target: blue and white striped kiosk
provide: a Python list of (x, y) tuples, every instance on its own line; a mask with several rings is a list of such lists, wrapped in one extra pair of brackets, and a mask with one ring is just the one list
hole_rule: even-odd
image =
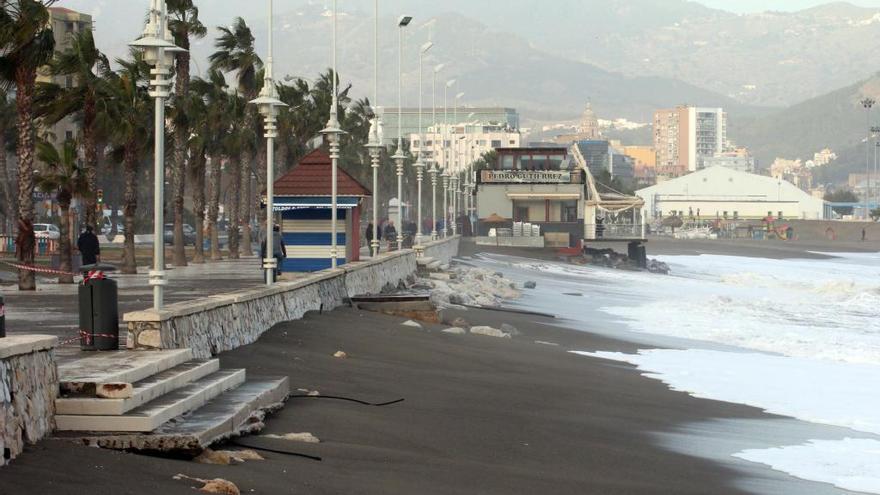
[[(331, 268), (330, 252), (332, 239), (331, 208), (331, 160), (327, 152), (319, 148), (304, 156), (291, 171), (275, 181), (274, 210), (280, 212), (282, 237), (286, 246), (287, 256), (280, 268), (285, 272), (311, 272)], [(360, 248), (360, 216), (363, 199), (371, 196), (370, 191), (339, 167), (337, 171), (337, 242), (339, 254), (337, 265), (359, 260)]]

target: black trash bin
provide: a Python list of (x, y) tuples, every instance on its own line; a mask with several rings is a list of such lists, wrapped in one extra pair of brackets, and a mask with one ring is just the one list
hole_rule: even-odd
[(5, 303), (4, 299), (2, 295), (0, 295), (0, 338), (6, 337), (5, 316)]
[(118, 290), (116, 281), (105, 278), (88, 278), (79, 288), (79, 316), (81, 336), (80, 346), (82, 350), (116, 350), (119, 345)]

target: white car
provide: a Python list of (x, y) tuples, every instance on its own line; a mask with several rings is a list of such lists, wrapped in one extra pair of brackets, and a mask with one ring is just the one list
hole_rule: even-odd
[(35, 238), (44, 238), (52, 240), (56, 240), (60, 239), (60, 231), (58, 227), (52, 224), (38, 223), (34, 225)]

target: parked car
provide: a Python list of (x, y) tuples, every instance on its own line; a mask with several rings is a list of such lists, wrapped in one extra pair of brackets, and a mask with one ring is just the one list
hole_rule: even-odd
[[(112, 222), (108, 221), (103, 224), (101, 228), (101, 233), (104, 235), (110, 235), (112, 228)], [(123, 223), (117, 222), (117, 233), (120, 235), (124, 234), (124, 228)]]
[(34, 225), (35, 238), (44, 238), (52, 240), (56, 240), (60, 239), (60, 229), (56, 226), (52, 224), (38, 223)]
[[(187, 245), (195, 245), (196, 235), (194, 228), (188, 224), (183, 224), (184, 244)], [(164, 242), (167, 244), (173, 244), (173, 224), (169, 223), (164, 225)]]

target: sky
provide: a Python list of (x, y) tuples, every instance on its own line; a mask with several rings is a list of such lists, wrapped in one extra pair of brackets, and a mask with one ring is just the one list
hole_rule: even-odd
[[(757, 12), (769, 10), (790, 11), (794, 11), (812, 7), (830, 2), (827, 0), (696, 0), (700, 3), (715, 8), (727, 10), (732, 12), (741, 13)], [(848, 0), (848, 3), (865, 7), (880, 7), (880, 0)]]

